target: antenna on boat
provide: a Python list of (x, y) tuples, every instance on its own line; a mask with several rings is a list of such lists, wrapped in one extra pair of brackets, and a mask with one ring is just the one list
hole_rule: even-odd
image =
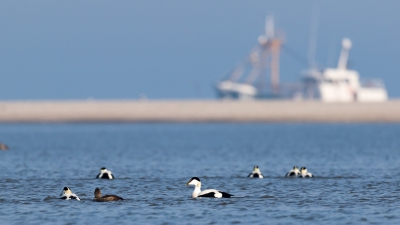
[(265, 31), (266, 33), (265, 34), (267, 39), (270, 39), (274, 38), (274, 17), (272, 16), (266, 16)]
[(314, 6), (314, 7), (311, 18), (310, 34), (309, 38), (308, 49), (308, 62), (310, 69), (316, 69), (316, 63), (315, 59), (316, 55), (317, 41), (318, 27), (319, 23), (320, 7), (318, 6)]
[(265, 34), (258, 37), (258, 41), (260, 45), (266, 45), (268, 41), (272, 40), (274, 37), (274, 17), (270, 15), (271, 16), (266, 16), (265, 21)]
[(342, 41), (342, 48), (340, 56), (338, 63), (338, 69), (341, 69), (346, 70), (347, 68), (348, 57), (350, 48), (351, 48), (352, 44), (351, 40), (347, 38), (344, 38)]

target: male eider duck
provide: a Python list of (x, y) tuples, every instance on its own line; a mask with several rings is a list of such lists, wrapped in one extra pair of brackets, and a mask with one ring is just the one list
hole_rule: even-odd
[(71, 189), (68, 187), (64, 187), (62, 193), (59, 195), (61, 196), (60, 199), (68, 200), (72, 199), (76, 199), (76, 200), (80, 201), (79, 197), (76, 194), (72, 193)]
[(255, 178), (264, 178), (258, 166), (254, 166), (253, 170), (248, 176), (248, 177)]
[(99, 179), (114, 179), (114, 175), (111, 173), (112, 172), (108, 170), (104, 167), (103, 166), (100, 170), (100, 172), (97, 176), (96, 178)]
[(192, 177), (186, 184), (186, 186), (190, 185), (194, 185), (195, 186), (194, 190), (192, 194), (192, 198), (204, 197), (219, 198), (229, 198), (233, 195), (213, 189), (209, 189), (202, 191), (201, 190), (201, 183), (199, 178), (197, 177)]
[(93, 201), (102, 202), (117, 201), (122, 200), (124, 199), (120, 197), (115, 195), (108, 195), (102, 196), (101, 192), (99, 188), (96, 188), (94, 192), (94, 196), (95, 196), (93, 200)]
[(300, 171), (301, 175), (301, 177), (305, 178), (306, 177), (313, 177), (313, 175), (309, 172), (307, 171), (306, 167), (301, 167)]
[(288, 177), (298, 177), (300, 174), (300, 172), (297, 166), (294, 166), (293, 169), (288, 172), (285, 176)]

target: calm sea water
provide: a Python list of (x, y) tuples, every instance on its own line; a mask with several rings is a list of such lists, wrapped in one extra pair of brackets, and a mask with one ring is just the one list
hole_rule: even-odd
[[(0, 151), (0, 220), (2, 224), (97, 224), (101, 223), (136, 224), (349, 224), (400, 224), (400, 125), (378, 124), (2, 124), (0, 128), (0, 141), (9, 145), (10, 151)], [(203, 189), (214, 188), (233, 194), (236, 198), (224, 199), (190, 199), (194, 187), (186, 187), (185, 183), (194, 175), (201, 179)], [(294, 165), (307, 167), (316, 177), (311, 179), (292, 179), (283, 177)], [(127, 200), (119, 202), (92, 202), (95, 187), (101, 187), (103, 194), (117, 194)], [(80, 197), (81, 201), (68, 201), (57, 199), (65, 185)], [(115, 174), (116, 180), (99, 180), (95, 178), (101, 167), (107, 167)], [(263, 179), (246, 178), (256, 164), (267, 178)]]

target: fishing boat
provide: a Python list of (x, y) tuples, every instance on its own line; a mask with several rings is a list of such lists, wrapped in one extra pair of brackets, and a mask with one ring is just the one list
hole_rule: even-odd
[(302, 76), (303, 91), (298, 96), (304, 99), (318, 99), (325, 102), (378, 102), (387, 101), (388, 97), (386, 89), (383, 82), (378, 79), (360, 79), (360, 75), (357, 71), (348, 69), (347, 66), (349, 51), (352, 44), (349, 38), (344, 38), (342, 41), (342, 48), (337, 68), (327, 68), (323, 70), (310, 69)]
[[(253, 48), (245, 59), (227, 75), (229, 77), (218, 82), (215, 89), (219, 98), (228, 99), (248, 100), (257, 99), (285, 99), (308, 100), (319, 100), (325, 102), (375, 102), (386, 101), (388, 97), (383, 81), (376, 79), (361, 79), (358, 71), (347, 69), (348, 56), (352, 44), (349, 38), (342, 39), (342, 48), (337, 68), (332, 68), (318, 69), (312, 68), (303, 73), (300, 82), (289, 84), (279, 83), (279, 60), (280, 50), (284, 40), (283, 35), (275, 35), (273, 17), (266, 17), (266, 23), (265, 34), (259, 36), (257, 45)], [(269, 81), (265, 78), (270, 77)]]

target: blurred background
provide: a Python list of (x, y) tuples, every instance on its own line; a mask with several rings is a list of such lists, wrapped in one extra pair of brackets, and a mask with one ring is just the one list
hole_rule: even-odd
[(247, 55), (253, 46), (257, 45), (257, 37), (265, 32), (265, 16), (274, 15), (275, 29), (284, 34), (286, 47), (291, 50), (291, 55), (283, 50), (280, 55), (280, 78), (282, 82), (297, 82), (300, 78), (300, 73), (308, 68), (307, 61), (310, 38), (315, 37), (315, 60), (320, 67), (335, 67), (340, 53), (341, 40), (345, 37), (350, 38), (353, 43), (349, 58), (349, 67), (358, 71), (362, 77), (381, 78), (385, 83), (390, 98), (400, 97), (400, 90), (396, 87), (400, 80), (399, 72), (400, 46), (400, 25), (399, 1), (338, 0), (318, 1), (243, 1), (221, 0), (189, 1), (185, 0), (165, 1), (54, 1), (0, 1), (0, 75), (2, 87), (0, 100), (135, 99), (145, 96), (150, 99), (214, 99), (216, 95), (213, 86)]

